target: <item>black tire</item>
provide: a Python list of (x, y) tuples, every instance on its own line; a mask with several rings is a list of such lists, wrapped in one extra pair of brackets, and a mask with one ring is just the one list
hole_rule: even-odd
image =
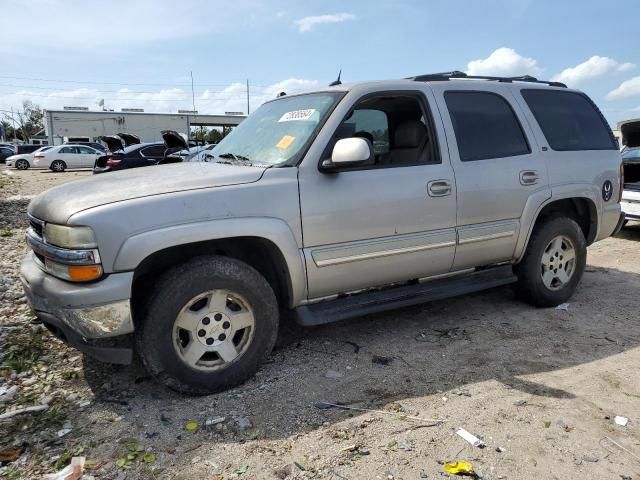
[(65, 162), (61, 160), (54, 160), (50, 165), (50, 170), (57, 173), (63, 172), (66, 170), (67, 166)]
[[(170, 389), (196, 395), (215, 393), (238, 385), (254, 375), (274, 347), (278, 332), (279, 317), (277, 300), (272, 289), (263, 276), (250, 266), (238, 260), (220, 256), (208, 255), (194, 258), (165, 272), (153, 287), (153, 292), (147, 300), (142, 319), (136, 322), (136, 341), (137, 351), (147, 371)], [(195, 368), (182, 359), (174, 342), (174, 323), (180, 311), (195, 297), (201, 293), (218, 289), (225, 289), (241, 295), (250, 306), (254, 316), (255, 326), (251, 340), (242, 354), (222, 369), (210, 371)]]
[(21, 170), (27, 170), (30, 166), (29, 162), (27, 160), (23, 159), (18, 159), (14, 164), (16, 169)]
[[(565, 302), (572, 296), (583, 275), (586, 264), (586, 242), (581, 228), (573, 219), (566, 217), (552, 217), (535, 226), (524, 256), (519, 264), (514, 267), (514, 272), (518, 278), (515, 288), (518, 295), (524, 300), (538, 307), (553, 307)], [(543, 255), (552, 240), (559, 236), (564, 236), (572, 242), (575, 250), (575, 261), (572, 274), (568, 281), (557, 290), (552, 290), (545, 285), (542, 278), (542, 269)]]

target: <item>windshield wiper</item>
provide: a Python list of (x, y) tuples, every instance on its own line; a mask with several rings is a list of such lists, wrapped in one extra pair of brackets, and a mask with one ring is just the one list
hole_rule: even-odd
[[(253, 164), (251, 160), (247, 157), (239, 154), (229, 153), (223, 153), (216, 156), (219, 158), (235, 160), (239, 165), (247, 165), (252, 166)], [(220, 163), (227, 163), (232, 164), (232, 162), (217, 162)]]

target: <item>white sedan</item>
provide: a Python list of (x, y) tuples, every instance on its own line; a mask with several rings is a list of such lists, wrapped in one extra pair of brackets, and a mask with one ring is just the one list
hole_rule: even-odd
[(96, 159), (105, 153), (84, 145), (73, 145), (67, 144), (53, 147), (45, 151), (39, 151), (34, 156), (34, 166), (44, 168), (48, 168), (55, 172), (62, 172), (69, 168), (93, 168)]

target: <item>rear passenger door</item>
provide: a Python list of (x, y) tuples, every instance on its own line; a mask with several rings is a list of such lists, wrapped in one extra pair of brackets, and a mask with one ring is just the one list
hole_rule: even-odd
[(67, 168), (77, 168), (79, 164), (79, 155), (78, 147), (72, 146), (65, 146), (60, 149), (54, 160), (60, 159), (66, 164)]
[(457, 186), (457, 223), (458, 243), (453, 268), (455, 270), (512, 260), (521, 226), (520, 219), (528, 202), (540, 203), (550, 195), (546, 165), (540, 155), (538, 146), (530, 131), (529, 126), (509, 87), (502, 84), (497, 86), (487, 82), (463, 82), (450, 81), (432, 85), (437, 97), (447, 132), (447, 138)]

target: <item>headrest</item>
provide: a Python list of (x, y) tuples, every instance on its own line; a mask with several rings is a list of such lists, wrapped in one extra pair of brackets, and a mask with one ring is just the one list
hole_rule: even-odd
[(394, 139), (395, 143), (394, 148), (416, 148), (422, 145), (422, 143), (427, 134), (426, 126), (418, 120), (411, 120), (401, 123), (396, 130)]

